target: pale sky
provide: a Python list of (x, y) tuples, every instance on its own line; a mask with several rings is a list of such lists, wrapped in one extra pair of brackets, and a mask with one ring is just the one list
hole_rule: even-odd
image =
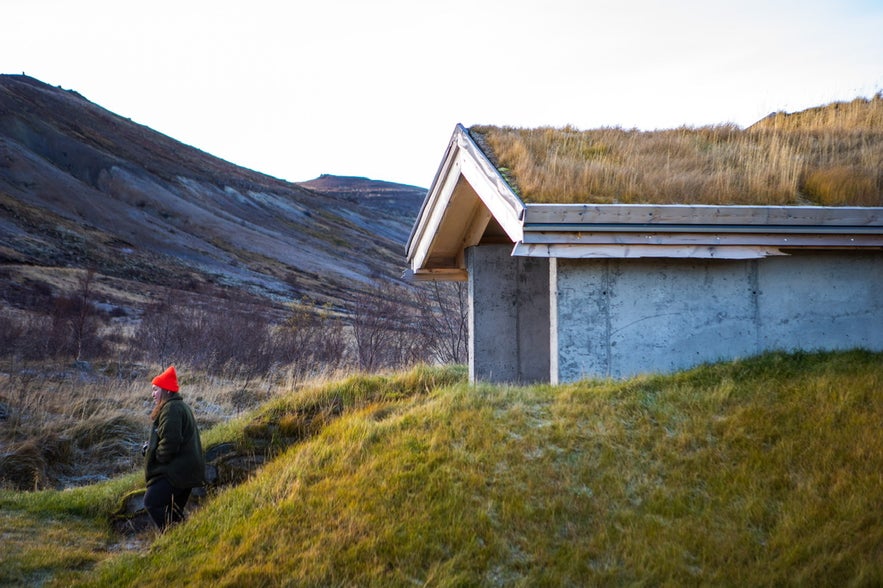
[(573, 125), (581, 130), (609, 126), (650, 129), (730, 123), (744, 127), (776, 110), (791, 112), (836, 101), (872, 96), (883, 89), (883, 0), (530, 0), (311, 0), (154, 0), (146, 3), (117, 0), (0, 0), (0, 73), (26, 74), (49, 84), (76, 91), (104, 108), (231, 162), (289, 181), (306, 181), (323, 173), (358, 176), (429, 187), (456, 123), (525, 127)]

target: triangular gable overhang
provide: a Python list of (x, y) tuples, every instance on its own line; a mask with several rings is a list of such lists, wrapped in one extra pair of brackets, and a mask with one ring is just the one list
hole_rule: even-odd
[(410, 268), (417, 279), (466, 279), (464, 250), (479, 243), (492, 219), (502, 228), (511, 243), (522, 242), (522, 221), (524, 205), (474, 142), (464, 127), (458, 124), (452, 136), (439, 169), (421, 208), (407, 244), (406, 250)]
[(599, 205), (567, 204), (524, 204), (461, 125), (457, 126), (414, 226), (406, 249), (410, 268), (418, 279), (466, 279), (464, 249), (482, 242), (492, 217), (504, 231), (515, 256), (570, 258), (659, 258), (754, 259), (789, 253), (801, 249), (883, 249), (883, 207), (746, 206), (609, 204)]

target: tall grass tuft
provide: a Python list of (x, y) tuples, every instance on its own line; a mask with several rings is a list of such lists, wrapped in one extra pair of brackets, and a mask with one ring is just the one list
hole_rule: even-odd
[(750, 205), (830, 205), (883, 206), (883, 95), (831, 105), (793, 114), (776, 113), (745, 130), (729, 125), (650, 131), (605, 128), (583, 131), (570, 127), (525, 129), (506, 127), (474, 126), (469, 131), (524, 201), (551, 203), (624, 203)]
[[(4, 361), (0, 369), (0, 400), (8, 418), (0, 421), (0, 488), (27, 490), (59, 489), (89, 484), (142, 468), (140, 447), (149, 435), (149, 414), (152, 407), (150, 378), (164, 368), (158, 365), (95, 363), (86, 368), (76, 368), (66, 363), (22, 364)], [(277, 394), (304, 385), (300, 373), (272, 372), (262, 377), (228, 378), (205, 374), (185, 364), (178, 366), (182, 381), (182, 395), (192, 407), (202, 430), (208, 432), (213, 426), (224, 424), (234, 416), (254, 409)]]

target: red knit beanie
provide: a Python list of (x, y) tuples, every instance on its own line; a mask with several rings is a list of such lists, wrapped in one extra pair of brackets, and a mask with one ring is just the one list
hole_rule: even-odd
[(176, 371), (174, 366), (169, 366), (166, 370), (152, 380), (152, 384), (170, 392), (178, 392), (179, 388)]

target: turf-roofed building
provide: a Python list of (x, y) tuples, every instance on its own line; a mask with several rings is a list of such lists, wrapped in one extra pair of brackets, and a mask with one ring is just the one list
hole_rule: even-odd
[(646, 372), (669, 372), (708, 362), (750, 356), (767, 351), (861, 348), (883, 351), (883, 100), (880, 96), (791, 115), (775, 114), (744, 130), (729, 126), (642, 131), (613, 128), (590, 131), (456, 126), (406, 247), (410, 269), (417, 279), (468, 280), (470, 311), (470, 377), (474, 381), (559, 383), (585, 378), (620, 378)]

